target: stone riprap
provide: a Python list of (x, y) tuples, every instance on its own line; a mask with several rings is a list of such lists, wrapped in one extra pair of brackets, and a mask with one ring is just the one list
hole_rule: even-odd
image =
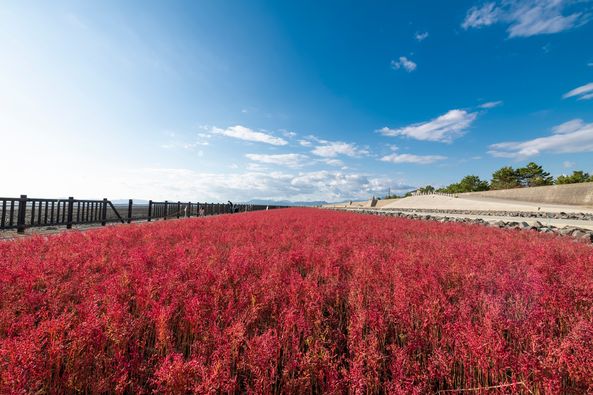
[[(441, 222), (453, 222), (475, 224), (511, 229), (516, 229), (536, 231), (544, 233), (552, 233), (564, 236), (570, 236), (577, 240), (590, 243), (593, 243), (593, 229), (577, 226), (567, 226), (559, 227), (549, 224), (543, 223), (537, 220), (528, 222), (525, 220), (488, 220), (481, 218), (469, 218), (457, 215), (499, 215), (500, 213), (478, 212), (452, 213), (440, 210), (434, 215), (424, 213), (420, 213), (411, 211), (361, 208), (330, 208), (336, 210), (345, 210), (365, 214), (379, 215), (421, 220), (431, 220)], [(571, 213), (569, 218), (567, 213), (536, 213), (534, 214), (551, 215), (550, 217), (526, 217), (522, 215), (535, 213), (522, 213), (518, 212), (512, 213), (505, 212), (506, 216), (521, 218), (569, 219), (578, 221), (591, 221), (591, 214), (581, 213), (583, 216), (578, 215)], [(457, 216), (447, 216), (446, 214), (456, 215)]]
[(504, 211), (482, 210), (456, 210), (434, 209), (390, 208), (382, 208), (386, 211), (415, 212), (425, 212), (449, 214), (465, 214), (472, 215), (495, 216), (512, 217), (535, 218), (560, 219), (580, 220), (593, 221), (593, 213), (563, 212), (547, 212), (525, 211)]

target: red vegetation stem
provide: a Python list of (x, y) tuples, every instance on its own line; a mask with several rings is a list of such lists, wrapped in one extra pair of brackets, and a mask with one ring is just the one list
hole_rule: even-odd
[(583, 393), (593, 390), (593, 248), (547, 235), (461, 224), (415, 221), (309, 209), (290, 209), (117, 227), (0, 243), (0, 393), (152, 393), (209, 392), (292, 393), (333, 392), (414, 394), (478, 388), (507, 393)]

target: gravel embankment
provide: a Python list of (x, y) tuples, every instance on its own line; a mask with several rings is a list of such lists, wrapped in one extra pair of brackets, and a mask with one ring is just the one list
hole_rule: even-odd
[(342, 210), (368, 214), (398, 217), (411, 219), (430, 220), (441, 222), (453, 222), (477, 224), (494, 227), (537, 231), (543, 233), (552, 233), (564, 236), (569, 236), (581, 241), (593, 243), (593, 215), (586, 213), (570, 213), (516, 212), (500, 212), (461, 210), (425, 210), (411, 209), (407, 210), (399, 209), (395, 210), (383, 209), (345, 209), (335, 208), (335, 210)]

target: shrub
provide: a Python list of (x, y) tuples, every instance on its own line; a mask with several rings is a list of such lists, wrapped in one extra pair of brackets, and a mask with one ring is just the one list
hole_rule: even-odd
[(352, 392), (428, 393), (441, 390), (499, 386), (507, 392), (582, 393), (593, 390), (593, 324), (593, 253), (591, 247), (548, 235), (451, 223), (436, 223), (307, 209), (291, 209), (125, 226), (0, 243), (0, 393), (120, 393), (249, 392), (253, 393)]

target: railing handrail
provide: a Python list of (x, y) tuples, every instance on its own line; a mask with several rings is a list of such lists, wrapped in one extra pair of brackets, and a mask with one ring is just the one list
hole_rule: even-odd
[(435, 195), (453, 197), (457, 197), (457, 195), (456, 193), (452, 193), (438, 192), (434, 191), (436, 192), (414, 192), (410, 194), (413, 196), (422, 196)]
[[(132, 221), (165, 219), (198, 216), (203, 216), (282, 208), (286, 208), (290, 206), (265, 205), (224, 203), (166, 201), (151, 201), (134, 204), (133, 200), (129, 199), (127, 204), (123, 203), (116, 204), (105, 198), (101, 200), (87, 199), (77, 199), (73, 197), (56, 199), (50, 198), (29, 198), (26, 194), (19, 197), (0, 197), (0, 230), (16, 228), (18, 233), (24, 233), (25, 228), (47, 226), (66, 226), (69, 230), (73, 225), (94, 224), (99, 223), (103, 226), (111, 222), (131, 223)], [(134, 215), (134, 206), (141, 209), (148, 212)], [(119, 212), (127, 205), (127, 215)]]

